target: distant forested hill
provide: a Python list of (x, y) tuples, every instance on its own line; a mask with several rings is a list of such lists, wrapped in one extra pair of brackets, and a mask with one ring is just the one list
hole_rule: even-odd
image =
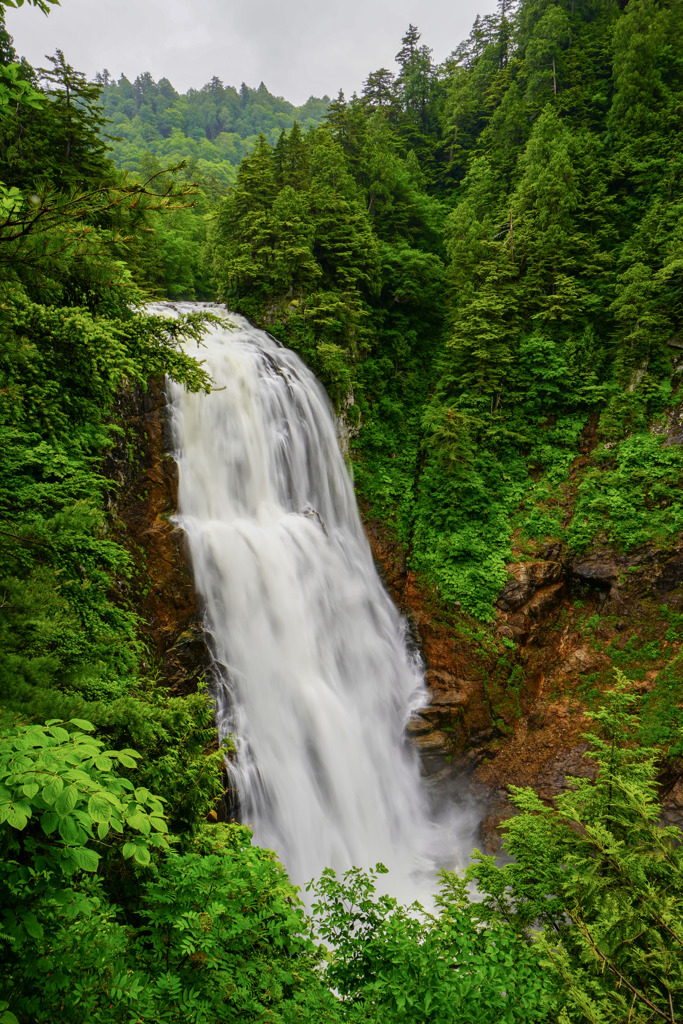
[(240, 89), (225, 85), (215, 76), (200, 90), (192, 89), (180, 95), (166, 77), (156, 83), (149, 72), (138, 75), (132, 83), (122, 74), (117, 83), (106, 70), (96, 78), (102, 86), (102, 101), (106, 117), (111, 120), (111, 135), (120, 137), (112, 142), (112, 157), (119, 168), (137, 172), (149, 153), (165, 165), (188, 161), (193, 171), (217, 187), (227, 187), (234, 182), (237, 167), (245, 155), (252, 151), (261, 132), (273, 144), (283, 130), (290, 130), (296, 121), (305, 129), (320, 123), (329, 103), (329, 97), (317, 98), (311, 96), (303, 106), (296, 107), (281, 97), (272, 96), (263, 82), (255, 90), (242, 83)]
[[(224, 86), (216, 76), (201, 89), (179, 94), (166, 77), (156, 83), (148, 71), (137, 76), (132, 83), (123, 75), (116, 82), (106, 70), (96, 76), (105, 122), (101, 128), (114, 164), (161, 194), (173, 180), (195, 186), (192, 202), (168, 216), (153, 217), (145, 233), (140, 233), (129, 243), (135, 255), (137, 281), (155, 293), (175, 299), (186, 298), (206, 299), (215, 296), (206, 251), (206, 226), (217, 203), (234, 184), (241, 161), (253, 151), (260, 135), (272, 143), (295, 125), (317, 127), (326, 112), (330, 98), (311, 98), (299, 108), (280, 97), (273, 96), (262, 82), (258, 88)], [(172, 176), (165, 171), (183, 164)]]

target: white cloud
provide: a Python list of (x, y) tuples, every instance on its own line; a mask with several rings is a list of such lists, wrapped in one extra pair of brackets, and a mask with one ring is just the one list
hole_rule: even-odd
[(422, 42), (433, 48), (436, 61), (442, 60), (466, 37), (477, 13), (485, 14), (495, 9), (495, 0), (421, 0), (418, 11), (414, 0), (348, 0), (344, 5), (328, 0), (201, 0), (192, 4), (185, 0), (65, 0), (46, 17), (33, 7), (7, 11), (6, 20), (17, 50), (36, 66), (44, 64), (44, 56), (62, 48), (69, 63), (91, 76), (106, 67), (116, 76), (123, 72), (131, 79), (148, 70), (155, 79), (167, 76), (179, 91), (201, 87), (215, 74), (227, 84), (239, 86), (242, 80), (255, 87), (263, 80), (271, 91), (299, 104), (312, 95), (335, 95), (340, 87), (349, 95), (360, 88), (368, 73), (383, 66), (393, 67), (393, 59), (409, 23), (417, 24), (422, 33)]

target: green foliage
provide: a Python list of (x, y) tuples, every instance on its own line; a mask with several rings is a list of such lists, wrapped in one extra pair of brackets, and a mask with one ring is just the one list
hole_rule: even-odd
[(366, 873), (354, 868), (339, 879), (328, 869), (313, 887), (315, 899), (313, 909), (319, 935), (333, 944), (326, 969), (327, 982), (339, 992), (344, 1008), (344, 1020), (388, 1022), (409, 1021), (467, 1023), (475, 1019), (482, 1024), (500, 1022), (545, 1021), (554, 1002), (554, 988), (539, 969), (538, 951), (532, 945), (521, 942), (513, 929), (501, 920), (482, 930), (476, 904), (470, 901), (465, 881), (454, 873), (444, 872), (436, 899), (437, 913), (427, 914), (417, 903), (408, 908), (401, 907), (394, 898), (375, 894), (375, 872)]
[(235, 184), (238, 164), (253, 151), (262, 132), (273, 145), (281, 133), (301, 124), (306, 128), (319, 124), (328, 100), (311, 98), (300, 108), (270, 94), (262, 83), (256, 91), (243, 85), (239, 92), (215, 77), (203, 88), (180, 96), (166, 78), (156, 83), (148, 72), (139, 75), (132, 84), (122, 75), (117, 84), (106, 71), (96, 76), (107, 126), (105, 130), (114, 164), (137, 181), (156, 190), (167, 177), (162, 169), (173, 167), (178, 179), (192, 189), (192, 202), (169, 217), (151, 216), (144, 238), (133, 237), (128, 245), (135, 250), (135, 267), (138, 279), (161, 295), (176, 299), (214, 298), (214, 288), (206, 248), (208, 223), (214, 215), (215, 205)]
[(0, 475), (0, 577), (5, 597), (0, 624), (3, 699), (19, 710), (37, 689), (58, 688), (90, 700), (117, 699), (131, 690), (142, 649), (136, 634), (135, 613), (110, 598), (113, 579), (125, 579), (132, 570), (129, 555), (108, 536), (103, 504), (111, 486), (99, 472), (97, 464), (116, 438), (107, 421), (117, 390), (128, 382), (144, 385), (148, 374), (166, 369), (192, 389), (208, 386), (205, 374), (178, 346), (182, 337), (199, 337), (202, 320), (174, 321), (128, 312), (117, 317), (96, 315), (83, 308), (49, 306), (23, 301), (7, 307), (0, 319), (0, 376), (3, 388), (0, 429), (5, 454)]
[(303, 138), (297, 130), (282, 138), (275, 153), (262, 137), (254, 154), (242, 163), (234, 191), (221, 203), (213, 236), (215, 270), (222, 297), (254, 316), (264, 318), (278, 336), (303, 353), (340, 405), (349, 395), (351, 380), (349, 356), (357, 352), (367, 333), (367, 298), (377, 286), (377, 249), (359, 190), (346, 169), (341, 150), (325, 131), (311, 132)]
[(166, 1020), (181, 1021), (180, 1011), (195, 1015), (189, 1019), (213, 1021), (290, 1021), (304, 1018), (323, 1022), (336, 1020), (335, 1001), (319, 980), (315, 968), (323, 955), (308, 935), (302, 907), (274, 854), (251, 846), (249, 829), (233, 828), (237, 835), (225, 852), (168, 857), (158, 877), (146, 885), (140, 910), (143, 921), (138, 947), (139, 965), (154, 975), (157, 999), (169, 998), (175, 1011)]
[[(12, 992), (12, 1006), (21, 1018), (45, 1019), (41, 1007), (50, 1007), (50, 1000), (68, 1012), (63, 1000), (77, 1007), (92, 986), (98, 966), (105, 964), (105, 973), (121, 950), (121, 940), (112, 943), (111, 909), (107, 908), (101, 880), (89, 880), (100, 868), (102, 855), (110, 859), (114, 850), (142, 865), (150, 863), (151, 851), (166, 849), (168, 840), (162, 802), (145, 788), (136, 788), (120, 769), (134, 768), (139, 755), (133, 750), (108, 750), (103, 742), (89, 735), (94, 726), (79, 719), (66, 723), (52, 721), (43, 726), (4, 727), (0, 741), (0, 845), (2, 849), (0, 938), (6, 943), (2, 966), (3, 990)], [(83, 971), (75, 988), (70, 984), (76, 962), (74, 954), (83, 942)], [(85, 998), (84, 1011), (92, 1000)]]
[(641, 734), (642, 742), (649, 746), (663, 745), (671, 758), (683, 754), (683, 655), (679, 652), (657, 675), (653, 688), (645, 697), (641, 725)]
[(683, 508), (681, 488), (683, 454), (678, 446), (667, 446), (664, 437), (648, 432), (634, 434), (614, 445), (605, 445), (594, 453), (592, 467), (581, 482), (575, 514), (569, 532), (570, 543), (578, 550), (585, 548), (596, 535), (626, 551), (652, 540), (665, 543), (679, 534), (683, 527)]
[(656, 1015), (672, 1023), (683, 1006), (683, 975), (680, 951), (683, 940), (683, 871), (678, 828), (661, 826), (655, 785), (656, 751), (637, 744), (638, 719), (633, 713), (637, 699), (622, 676), (615, 690), (604, 695), (602, 708), (590, 714), (600, 731), (591, 735), (591, 756), (597, 768), (597, 780), (573, 779), (571, 789), (556, 799), (556, 808), (547, 808), (531, 790), (515, 790), (514, 801), (521, 813), (507, 824), (506, 847), (515, 860), (501, 869), (481, 854), (470, 872), (484, 895), (482, 910), (486, 920), (505, 920), (522, 935), (544, 926), (536, 946), (549, 980), (556, 985), (564, 1001), (564, 1020), (593, 1023), (654, 1020)]
[(288, 132), (298, 123), (305, 129), (317, 125), (324, 114), (329, 100), (312, 97), (301, 107), (296, 107), (282, 98), (271, 95), (263, 84), (256, 90), (243, 85), (239, 91), (214, 77), (201, 89), (179, 95), (166, 78), (156, 82), (148, 72), (142, 73), (132, 82), (121, 76), (117, 82), (105, 71), (96, 78), (101, 86), (104, 110), (112, 125), (114, 162), (121, 168), (137, 172), (143, 154), (149, 154), (169, 166), (191, 158), (201, 175), (214, 175), (224, 190), (235, 181), (234, 169), (253, 149), (260, 133), (274, 145), (283, 131)]
[[(19, 832), (27, 830), (22, 846), (40, 860), (41, 865), (67, 877), (79, 870), (96, 872), (101, 855), (85, 846), (96, 838), (101, 843), (128, 828), (141, 833), (123, 846), (123, 857), (133, 857), (140, 864), (150, 863), (149, 846), (163, 847), (167, 829), (161, 800), (147, 790), (116, 774), (114, 767), (135, 768), (140, 755), (131, 749), (119, 751), (106, 750), (103, 742), (83, 732), (68, 731), (59, 719), (42, 726), (20, 726), (4, 731), (0, 743), (0, 820)], [(93, 724), (73, 718), (67, 725), (92, 732)], [(49, 837), (58, 834), (57, 847)], [(7, 844), (12, 853), (12, 838), (11, 833)], [(43, 833), (37, 831), (38, 820)]]
[(316, 967), (321, 955), (310, 938), (296, 894), (272, 853), (250, 846), (250, 830), (237, 826), (214, 827), (200, 839), (201, 850), (181, 855), (171, 851), (163, 800), (129, 778), (141, 756), (134, 750), (112, 750), (92, 736), (93, 726), (85, 720), (30, 726), (3, 726), (0, 736), (0, 906), (0, 939), (4, 944), (0, 978), (12, 1001), (1, 1006), (7, 1022), (65, 1020), (109, 1024), (124, 1019), (157, 1022), (254, 1020), (289, 1021), (296, 1019), (335, 1020), (335, 1001), (317, 978)]

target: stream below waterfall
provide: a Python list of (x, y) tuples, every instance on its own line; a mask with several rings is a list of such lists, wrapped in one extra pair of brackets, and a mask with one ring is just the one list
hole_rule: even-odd
[[(239, 796), (241, 820), (253, 827), (255, 843), (276, 850), (294, 881), (301, 885), (328, 866), (340, 870), (382, 862), (390, 869), (391, 891), (412, 901), (422, 887), (414, 879), (433, 879), (435, 866), (453, 866), (458, 861), (457, 845), (466, 846), (472, 821), (449, 827), (432, 822), (416, 753), (403, 738), (409, 713), (426, 702), (420, 659), (408, 641), (405, 625), (379, 580), (357, 510), (352, 482), (339, 450), (332, 410), (324, 389), (296, 355), (240, 317), (230, 314), (232, 324), (208, 330), (199, 353), (216, 385), (212, 394), (190, 394), (172, 383), (168, 389), (179, 474), (178, 522), (186, 533), (218, 680), (213, 690), (220, 737), (234, 735), (237, 756), (229, 768)], [(198, 307), (180, 303), (181, 312)]]

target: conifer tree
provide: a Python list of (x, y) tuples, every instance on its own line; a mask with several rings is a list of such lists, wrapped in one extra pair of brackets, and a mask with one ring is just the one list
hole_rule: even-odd
[(380, 68), (379, 70), (370, 74), (364, 83), (361, 102), (371, 110), (380, 109), (390, 109), (395, 102), (394, 76), (387, 68)]

